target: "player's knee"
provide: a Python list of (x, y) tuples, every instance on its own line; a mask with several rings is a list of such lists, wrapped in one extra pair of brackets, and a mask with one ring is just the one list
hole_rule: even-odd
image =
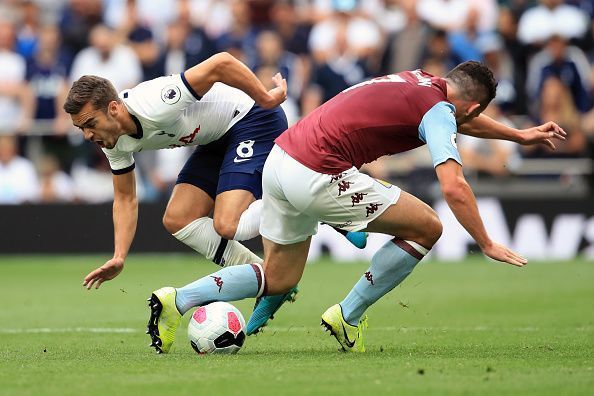
[(215, 230), (221, 237), (225, 239), (232, 240), (236, 234), (238, 222), (228, 218), (214, 218), (214, 226)]
[(427, 245), (426, 247), (430, 248), (438, 241), (442, 234), (443, 230), (443, 226), (437, 215), (434, 212), (434, 215), (430, 216), (426, 229), (426, 236), (427, 240), (426, 241)]
[(170, 211), (166, 211), (163, 217), (162, 221), (165, 228), (170, 234), (175, 234), (186, 226), (189, 222), (184, 217), (177, 215)]

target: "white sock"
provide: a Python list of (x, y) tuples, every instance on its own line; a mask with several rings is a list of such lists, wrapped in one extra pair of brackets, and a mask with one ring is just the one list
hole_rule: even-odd
[(207, 217), (203, 217), (195, 220), (173, 235), (177, 239), (190, 247), (210, 260), (221, 266), (230, 266), (249, 263), (263, 263), (262, 259), (248, 249), (237, 241), (223, 239), (214, 229), (213, 220)]
[(253, 202), (242, 214), (239, 221), (235, 235), (233, 239), (237, 241), (249, 240), (259, 235), (260, 218), (262, 207), (262, 199)]

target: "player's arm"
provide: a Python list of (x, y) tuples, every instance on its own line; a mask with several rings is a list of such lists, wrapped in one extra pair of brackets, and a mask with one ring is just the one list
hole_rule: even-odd
[(522, 145), (526, 145), (543, 144), (554, 150), (556, 148), (552, 140), (565, 140), (567, 135), (565, 131), (554, 122), (548, 122), (531, 128), (523, 129), (516, 129), (499, 122), (484, 114), (480, 115), (458, 127), (458, 131), (461, 133), (481, 138), (507, 140), (513, 141)]
[(440, 164), (435, 168), (444, 198), (450, 208), (459, 222), (475, 240), (485, 255), (496, 260), (519, 266), (523, 266), (527, 263), (526, 259), (504, 246), (491, 240), (487, 233), (479, 213), (474, 194), (465, 179), (462, 172), (462, 166), (453, 159), (449, 159), (445, 162)]
[(278, 72), (273, 78), (276, 87), (268, 91), (262, 83), (247, 66), (228, 53), (222, 52), (213, 56), (184, 72), (183, 76), (197, 95), (204, 96), (213, 85), (214, 83), (219, 82), (240, 89), (254, 99), (259, 106), (265, 108), (272, 108), (278, 106), (286, 99), (287, 83)]
[(419, 126), (419, 138), (427, 143), (442, 191), (444, 198), (461, 225), (465, 228), (478, 244), (485, 255), (497, 260), (520, 266), (526, 265), (526, 260), (504, 246), (492, 241), (489, 237), (479, 214), (474, 195), (463, 175), (460, 156), (455, 142), (456, 126), (453, 106), (445, 102), (440, 102), (430, 109), (423, 117)]
[(115, 278), (123, 269), (125, 259), (127, 255), (135, 234), (137, 224), (138, 204), (136, 193), (136, 189), (135, 174), (133, 170), (123, 174), (113, 174), (113, 181), (114, 193), (113, 212), (114, 234), (114, 256), (103, 265), (87, 275), (84, 280), (83, 285), (90, 289), (94, 284), (96, 289), (105, 281)]

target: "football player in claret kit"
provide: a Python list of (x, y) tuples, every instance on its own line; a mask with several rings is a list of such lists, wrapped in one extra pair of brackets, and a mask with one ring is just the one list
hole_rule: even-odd
[[(82, 129), (85, 139), (99, 144), (109, 161), (113, 175), (114, 196), (113, 215), (115, 239), (114, 257), (86, 276), (83, 285), (89, 289), (115, 277), (121, 272), (136, 230), (138, 205), (136, 196), (133, 152), (144, 150), (168, 149), (186, 146), (198, 146), (181, 171), (164, 215), (163, 222), (167, 230), (176, 238), (222, 267), (250, 262), (260, 266), (261, 259), (237, 241), (246, 240), (257, 237), (260, 222), (263, 166), (276, 138), (288, 127), (286, 117), (279, 105), (286, 99), (286, 81), (278, 74), (273, 77), (275, 88), (268, 90), (245, 65), (228, 53), (220, 53), (180, 74), (157, 78), (118, 93), (108, 80), (95, 76), (84, 76), (73, 83), (63, 109), (70, 114), (74, 125)], [(165, 290), (152, 297), (151, 306), (153, 315), (161, 317), (168, 326), (176, 327), (180, 314), (176, 311), (161, 311), (161, 300), (175, 300), (175, 290)], [(291, 300), (296, 292), (294, 287), (290, 292), (268, 298), (268, 302), (277, 309), (284, 301)], [(346, 237), (356, 245), (365, 243), (366, 233), (351, 233)], [(167, 351), (170, 344), (166, 342), (156, 346), (160, 352)], [(207, 216), (214, 210), (213, 220)]]
[(466, 62), (455, 67), (445, 78), (439, 78), (418, 70), (380, 77), (348, 88), (315, 110), (279, 137), (265, 164), (263, 178), (263, 206), (260, 232), (263, 238), (265, 259), (263, 266), (245, 265), (224, 268), (177, 290), (177, 306), (182, 311), (213, 301), (232, 301), (250, 297), (283, 293), (295, 286), (302, 276), (312, 235), (316, 233), (318, 221), (353, 231), (367, 230), (395, 236), (374, 254), (369, 268), (343, 300), (322, 313), (322, 323), (346, 351), (365, 351), (361, 334), (367, 325), (365, 310), (404, 280), (440, 237), (443, 228), (435, 212), (428, 205), (394, 185), (380, 182), (360, 172), (359, 167), (384, 155), (396, 154), (424, 145), (428, 146), (444, 197), (454, 214), (488, 257), (520, 267), (527, 263), (523, 257), (491, 239), (484, 228), (472, 191), (464, 178), (455, 139), (458, 132), (480, 137), (512, 140), (522, 144), (544, 144), (554, 149), (553, 139), (565, 139), (565, 132), (552, 122), (524, 130), (510, 128), (481, 114), (495, 95), (496, 83), (490, 70), (478, 62)]

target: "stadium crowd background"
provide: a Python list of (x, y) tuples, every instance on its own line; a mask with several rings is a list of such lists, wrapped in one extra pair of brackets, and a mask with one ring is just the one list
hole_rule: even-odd
[[(347, 87), (372, 77), (420, 67), (441, 77), (457, 63), (468, 60), (484, 61), (494, 72), (499, 83), (496, 99), (485, 113), (520, 128), (555, 119), (570, 134), (567, 142), (559, 143), (557, 151), (459, 136), (458, 144), (466, 171), (473, 182), (496, 194), (501, 192), (501, 183), (520, 186), (517, 193), (583, 195), (591, 192), (594, 115), (592, 108), (594, 41), (593, 29), (594, 1), (528, 0), (178, 0), (3, 0), (0, 4), (0, 204), (71, 202), (111, 202), (113, 192), (108, 162), (98, 147), (83, 140), (61, 108), (71, 82), (88, 73), (111, 79), (118, 90), (132, 87), (144, 80), (180, 72), (220, 51), (227, 51), (245, 62), (266, 84), (278, 69), (289, 83), (288, 99), (284, 105), (290, 124)], [(138, 189), (141, 201), (156, 201), (166, 199), (191, 148), (137, 153)], [(380, 178), (391, 179), (420, 195), (433, 174), (426, 150), (418, 150), (400, 158), (380, 160), (367, 167), (367, 171)]]

